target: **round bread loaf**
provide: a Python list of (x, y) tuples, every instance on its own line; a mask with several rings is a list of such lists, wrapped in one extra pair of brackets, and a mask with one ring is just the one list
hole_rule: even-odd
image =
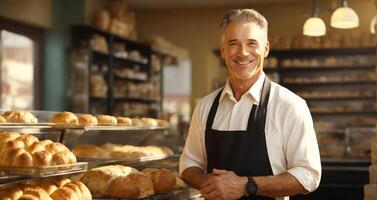
[(114, 116), (106, 115), (97, 115), (96, 118), (97, 116), (98, 124), (101, 125), (117, 125), (117, 120)]
[(55, 200), (79, 200), (79, 199), (75, 191), (72, 189), (68, 187), (62, 187), (58, 189), (53, 193), (52, 192), (51, 197)]
[(149, 177), (143, 173), (129, 173), (131, 174), (127, 175), (127, 178), (131, 179), (140, 189), (140, 193), (138, 198), (142, 198), (150, 196), (155, 194), (153, 183)]
[(151, 118), (142, 118), (141, 117), (142, 123), (144, 126), (153, 127), (157, 127), (158, 125), (157, 121), (155, 119)]
[(83, 114), (79, 116), (78, 119), (79, 124), (85, 126), (94, 126), (98, 125), (98, 121), (97, 118), (90, 114)]
[(160, 119), (158, 119), (156, 120), (159, 127), (169, 127), (170, 125), (170, 123), (168, 121)]
[(132, 121), (132, 126), (143, 126), (144, 125), (141, 119), (137, 118), (133, 118), (131, 119)]
[(117, 117), (116, 120), (117, 118), (117, 123), (118, 125), (127, 126), (132, 126), (132, 122), (131, 118), (125, 117)]
[(137, 185), (130, 179), (126, 176), (120, 176), (111, 181), (110, 185), (108, 189), (108, 196), (111, 197), (117, 198), (134, 199), (138, 199), (141, 193), (141, 188)]
[(78, 123), (78, 119), (76, 115), (71, 112), (70, 112), (64, 111), (66, 112), (61, 112), (57, 113), (52, 117), (51, 121), (52, 123), (61, 124), (66, 124), (77, 125)]
[(141, 171), (145, 174), (152, 180), (153, 184), (154, 190), (156, 194), (167, 192), (173, 189), (176, 185), (176, 178), (174, 174), (168, 170), (163, 168), (161, 169), (151, 168), (147, 168)]
[[(82, 182), (87, 186), (91, 193), (94, 197), (105, 197), (109, 195), (109, 190), (112, 180), (116, 179), (118, 177), (123, 176), (127, 176), (128, 174), (138, 172), (136, 169), (130, 167), (126, 167), (121, 165), (111, 165), (109, 166), (105, 166), (92, 169), (84, 173), (84, 174), (81, 179), (81, 183)], [(117, 196), (113, 196), (111, 197), (115, 197)]]
[(104, 149), (101, 149), (101, 148), (94, 145), (86, 144), (82, 144), (84, 145), (79, 145), (73, 148), (73, 152), (76, 156), (80, 157), (95, 158), (102, 157), (106, 157), (108, 156), (108, 152)]
[(13, 123), (29, 123), (33, 124), (38, 123), (38, 119), (31, 113), (27, 111), (8, 111), (4, 113), (3, 114), (4, 118), (5, 116), (6, 122)]

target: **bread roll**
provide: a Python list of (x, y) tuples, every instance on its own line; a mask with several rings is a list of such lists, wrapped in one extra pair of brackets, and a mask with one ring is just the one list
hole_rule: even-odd
[(79, 116), (78, 119), (79, 124), (85, 126), (94, 126), (98, 125), (98, 121), (97, 118), (92, 115), (88, 114), (83, 114)]
[(103, 157), (107, 157), (108, 153), (106, 150), (102, 149), (101, 148), (94, 145), (86, 144), (82, 144), (84, 145), (81, 145), (74, 147), (73, 152), (76, 156), (81, 157), (94, 158)]
[(156, 120), (159, 127), (169, 127), (170, 125), (170, 123), (168, 121), (160, 119), (158, 119)]
[(140, 193), (139, 198), (142, 198), (150, 196), (155, 194), (154, 188), (154, 184), (153, 183), (149, 177), (143, 173), (131, 173), (126, 177), (132, 180), (140, 189)]
[[(28, 199), (28, 198), (32, 197), (36, 197), (38, 199), (48, 200), (52, 200), (48, 193), (44, 190), (42, 188), (36, 187), (27, 187), (23, 190), (24, 195), (19, 198), (22, 199)], [(30, 197), (29, 196), (30, 194)]]
[(117, 125), (117, 120), (114, 116), (106, 115), (99, 115), (97, 116), (98, 124), (101, 125)]
[(81, 192), (83, 200), (91, 200), (92, 198), (92, 196), (88, 188), (81, 182), (77, 181), (78, 182), (74, 182), (79, 188)]
[(141, 118), (142, 122), (144, 126), (153, 127), (157, 127), (158, 125), (157, 121), (155, 119), (151, 118)]
[(57, 113), (52, 117), (51, 121), (52, 123), (61, 124), (70, 124), (77, 125), (78, 123), (78, 119), (76, 115), (71, 112), (68, 112), (64, 111), (66, 112), (61, 112)]
[(6, 123), (6, 119), (2, 116), (0, 114), (0, 123)]
[(152, 180), (155, 193), (157, 194), (167, 192), (173, 189), (176, 185), (176, 178), (174, 174), (168, 170), (163, 168), (161, 169), (151, 168), (147, 168), (142, 171), (145, 174)]
[(138, 199), (141, 193), (141, 188), (137, 185), (130, 179), (126, 176), (120, 176), (111, 181), (108, 191), (109, 198), (110, 197), (119, 198), (134, 199)]
[(29, 123), (33, 124), (38, 123), (38, 119), (31, 113), (27, 111), (8, 111), (10, 112), (5, 112), (3, 115), (5, 118), (7, 122), (14, 123)]
[(130, 119), (132, 120), (132, 126), (143, 126), (144, 125), (141, 119), (135, 118)]
[(124, 176), (134, 172), (138, 172), (136, 169), (119, 165), (113, 165), (109, 166), (105, 166), (92, 169), (84, 173), (83, 177), (81, 178), (81, 182), (83, 182), (88, 188), (93, 196), (98, 197), (104, 197), (108, 195), (109, 186), (111, 182), (111, 181), (120, 176)]
[(57, 185), (50, 180), (48, 180), (42, 179), (44, 180), (39, 180), (31, 183), (32, 186), (42, 188), (44, 190), (49, 194), (47, 195), (50, 195), (58, 189)]
[(117, 124), (119, 125), (128, 126), (132, 126), (132, 122), (131, 118), (125, 117), (118, 117), (116, 118), (117, 120)]
[(79, 199), (77, 195), (74, 190), (68, 187), (64, 187), (57, 189), (53, 194), (52, 192), (51, 197), (55, 200), (79, 200)]

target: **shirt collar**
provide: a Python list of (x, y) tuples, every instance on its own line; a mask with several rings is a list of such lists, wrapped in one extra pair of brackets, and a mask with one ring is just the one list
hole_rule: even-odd
[[(262, 70), (262, 72), (258, 79), (241, 98), (246, 95), (251, 95), (251, 96), (255, 101), (256, 104), (259, 104), (260, 96), (261, 96), (261, 92), (263, 85), (263, 83), (265, 78), (265, 74)], [(221, 95), (220, 98), (220, 103), (222, 100), (226, 93), (227, 95), (231, 100), (235, 100), (232, 89), (230, 85), (229, 79), (227, 79), (227, 80)]]

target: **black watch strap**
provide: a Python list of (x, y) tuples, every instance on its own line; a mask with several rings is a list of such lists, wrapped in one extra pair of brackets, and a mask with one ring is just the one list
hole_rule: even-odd
[(255, 196), (258, 190), (258, 186), (257, 185), (252, 177), (248, 177), (248, 184), (247, 182), (246, 187), (248, 194), (248, 196)]

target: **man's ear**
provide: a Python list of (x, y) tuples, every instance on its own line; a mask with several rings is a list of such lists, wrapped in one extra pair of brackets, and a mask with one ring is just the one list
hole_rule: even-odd
[(270, 48), (270, 44), (268, 40), (266, 42), (264, 51), (265, 51), (264, 57), (266, 58), (268, 56)]
[(220, 52), (222, 59), (226, 59), (224, 57), (225, 55), (225, 51), (224, 53), (225, 49), (225, 48), (221, 46), (223, 45), (220, 45), (221, 47), (220, 48)]

